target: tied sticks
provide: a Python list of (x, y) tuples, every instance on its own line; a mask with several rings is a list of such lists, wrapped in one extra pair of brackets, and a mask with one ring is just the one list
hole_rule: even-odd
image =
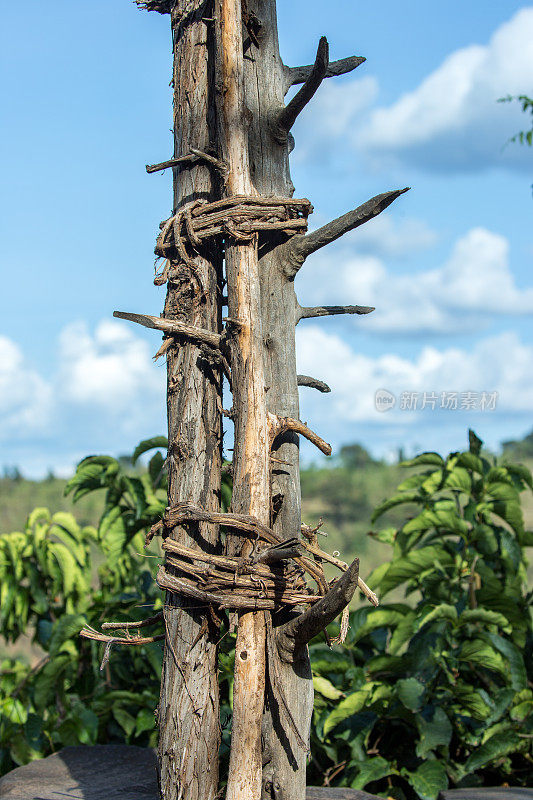
[[(205, 624), (216, 609), (229, 609), (237, 623), (232, 740), (226, 800), (303, 799), (312, 699), (306, 643), (342, 613), (339, 641), (347, 634), (349, 603), (358, 587), (374, 605), (378, 600), (360, 578), (358, 559), (349, 565), (322, 550), (317, 541), (318, 529), (301, 528), (297, 443), (302, 435), (328, 456), (332, 447), (299, 419), (297, 385), (328, 393), (330, 386), (311, 376), (295, 375), (294, 328), (301, 320), (343, 314), (364, 316), (374, 310), (371, 305), (300, 306), (294, 295), (294, 279), (308, 256), (380, 214), (407, 189), (382, 193), (315, 231), (307, 232), (307, 219), (312, 210), (308, 200), (293, 200), (287, 166), (294, 124), (325, 79), (350, 72), (365, 61), (359, 55), (330, 63), (328, 41), (322, 36), (312, 65), (288, 68), (282, 64), (278, 51), (274, 0), (136, 0), (146, 10), (171, 14), (174, 54), (175, 157), (147, 167), (149, 173), (173, 169), (175, 213), (161, 224), (155, 252), (165, 262), (154, 283), (167, 285), (167, 301), (161, 317), (116, 311), (115, 316), (161, 331), (170, 371), (168, 396), (181, 398), (182, 406), (169, 404), (169, 450), (175, 468), (168, 509), (147, 537), (162, 535), (165, 561), (158, 574), (158, 584), (168, 591), (166, 603), (205, 610)], [(202, 734), (180, 735), (196, 715), (178, 711), (195, 673), (184, 675), (181, 695), (172, 692), (172, 678), (163, 675), (160, 759), (164, 800), (195, 800), (216, 795), (216, 784), (202, 785), (189, 774), (205, 772), (219, 746), (211, 738), (209, 754)], [(235, 424), (231, 511), (220, 512), (220, 480), (202, 486), (203, 477), (214, 474), (207, 465), (192, 483), (186, 474), (202, 462), (203, 448), (190, 437), (185, 448), (180, 441), (186, 424), (193, 430), (204, 412), (180, 413), (186, 397), (211, 385), (221, 386), (222, 369), (230, 381), (232, 407), (226, 412), (220, 395), (204, 430), (214, 431), (224, 414)], [(215, 688), (204, 702), (199, 683), (191, 708), (202, 719), (216, 715), (216, 654), (209, 669)], [(326, 563), (340, 570), (340, 577), (328, 582), (323, 570)], [(291, 85), (300, 87), (285, 105), (283, 98)], [(209, 281), (206, 260), (217, 270), (217, 279)], [(203, 622), (194, 646), (202, 647)], [(146, 638), (126, 629), (126, 639)], [(187, 753), (183, 766), (177, 766), (179, 752)], [(214, 453), (217, 445), (209, 443), (204, 452)], [(171, 636), (167, 636), (167, 652), (173, 652)], [(222, 320), (222, 305), (228, 305), (227, 318)], [(206, 319), (205, 308), (215, 312)]]

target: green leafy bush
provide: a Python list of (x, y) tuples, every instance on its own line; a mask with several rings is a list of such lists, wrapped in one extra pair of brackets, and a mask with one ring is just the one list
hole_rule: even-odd
[[(398, 528), (385, 527), (371, 535), (392, 547), (392, 559), (375, 570), (370, 583), (384, 601), (376, 610), (365, 604), (352, 615), (346, 647), (331, 649), (317, 639), (310, 647), (316, 696), (308, 783), (361, 787), (395, 798), (433, 800), (446, 785), (524, 783), (532, 781), (533, 695), (531, 688), (531, 595), (526, 593), (524, 547), (533, 544), (533, 534), (524, 530), (519, 493), (533, 486), (530, 472), (522, 465), (498, 463), (480, 453), (480, 441), (471, 436), (471, 450), (446, 457), (427, 452), (407, 464), (410, 475), (375, 512), (375, 519), (404, 507), (409, 518)], [(100, 669), (102, 646), (77, 636), (85, 622), (99, 629), (102, 621), (140, 619), (161, 606), (161, 595), (152, 578), (159, 560), (142, 556), (144, 531), (163, 514), (166, 503), (166, 480), (161, 452), (155, 453), (146, 471), (125, 473), (126, 461), (96, 456), (82, 461), (67, 488), (77, 499), (91, 492), (103, 493), (103, 513), (97, 530), (79, 527), (71, 515), (38, 509), (31, 515), (24, 531), (0, 537), (1, 634), (11, 643), (28, 630), (45, 655), (33, 669), (16, 661), (3, 661), (0, 682), (0, 755), (2, 772), (67, 745), (118, 742), (153, 746), (156, 739), (154, 712), (158, 702), (161, 658), (160, 645), (114, 649), (103, 673)], [(221, 685), (222, 761), (228, 757), (233, 667), (233, 636), (222, 634), (219, 675)], [(163, 436), (139, 444), (131, 462), (150, 449), (166, 447)], [(227, 504), (232, 490), (225, 482), (222, 500)]]
[[(0, 690), (0, 773), (69, 745), (123, 742), (140, 745), (154, 745), (156, 736), (154, 710), (158, 702), (162, 647), (156, 643), (134, 648), (116, 648), (104, 671), (100, 671), (101, 645), (78, 636), (85, 623), (98, 628), (104, 620), (127, 621), (149, 616), (149, 607), (161, 608), (161, 594), (153, 579), (157, 559), (142, 556), (144, 532), (163, 512), (166, 505), (166, 480), (160, 451), (152, 457), (147, 471), (127, 476), (118, 460), (105, 456), (84, 458), (67, 487), (76, 500), (90, 492), (102, 490), (104, 510), (98, 528), (81, 528), (71, 514), (61, 512), (51, 515), (47, 509), (38, 508), (30, 515), (24, 530), (0, 536), (0, 633), (9, 644), (27, 632), (44, 653), (42, 658), (34, 668), (9, 658), (1, 663)], [(140, 444), (132, 460), (151, 448), (167, 446), (163, 436)]]
[(434, 800), (447, 785), (524, 785), (532, 780), (533, 694), (530, 681), (532, 638), (530, 608), (531, 594), (526, 593), (525, 546), (533, 544), (533, 534), (524, 530), (519, 492), (533, 488), (531, 473), (522, 465), (498, 463), (480, 453), (481, 442), (472, 432), (470, 450), (441, 458), (437, 453), (424, 453), (404, 466), (422, 468), (399, 485), (397, 493), (382, 503), (374, 512), (374, 521), (393, 508), (404, 504), (412, 512), (400, 528), (383, 528), (372, 535), (392, 546), (392, 559), (375, 570), (369, 582), (382, 600), (403, 588), (404, 601), (384, 602), (377, 608), (363, 607), (351, 615), (351, 627), (344, 650), (331, 651), (322, 643), (312, 643), (311, 652), (316, 694), (312, 743), (311, 783), (323, 782), (385, 792), (389, 797)]

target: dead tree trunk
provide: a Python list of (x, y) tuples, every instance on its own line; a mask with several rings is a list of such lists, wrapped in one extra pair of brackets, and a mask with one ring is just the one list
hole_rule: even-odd
[[(167, 591), (164, 611), (166, 634), (160, 701), (158, 710), (160, 783), (161, 796), (167, 800), (213, 800), (218, 790), (218, 752), (220, 733), (217, 667), (217, 642), (220, 636), (215, 617), (195, 600)], [(185, 337), (170, 335), (167, 339), (167, 382), (169, 507), (186, 500), (210, 511), (220, 510), (222, 373), (216, 351)], [(176, 0), (172, 12), (175, 158), (190, 154), (197, 157), (174, 168), (174, 213), (191, 201), (213, 200), (217, 177), (210, 162), (197, 155), (211, 150), (214, 144), (213, 69), (211, 54), (214, 46), (211, 23), (205, 21), (205, 3), (200, 0)], [(163, 318), (217, 333), (221, 331), (221, 245), (213, 239), (191, 265), (171, 258), (168, 263), (168, 285)], [(218, 525), (193, 522), (166, 531), (168, 536), (186, 546), (197, 548), (199, 543), (208, 552), (220, 552)]]
[[(329, 455), (330, 447), (299, 420), (298, 384), (329, 392), (329, 387), (313, 377), (296, 375), (294, 326), (304, 318), (343, 313), (366, 314), (374, 309), (363, 306), (301, 308), (296, 299), (293, 281), (308, 255), (379, 214), (403, 191), (397, 190), (378, 196), (310, 234), (305, 234), (309, 201), (294, 201), (289, 169), (291, 127), (324, 78), (346, 73), (365, 61), (357, 56), (330, 63), (327, 40), (321, 38), (314, 65), (285, 68), (279, 54), (275, 0), (136, 0), (147, 9), (171, 14), (174, 43), (175, 158), (148, 169), (175, 168), (175, 214), (162, 228), (157, 251), (168, 258), (163, 276), (170, 280), (163, 320), (145, 317), (142, 323), (167, 332), (169, 445), (169, 508), (163, 524), (168, 559), (158, 581), (170, 591), (165, 605), (166, 647), (159, 713), (161, 786), (163, 800), (213, 800), (217, 790), (218, 696), (216, 681), (216, 607), (238, 609), (231, 757), (226, 797), (230, 800), (303, 800), (313, 698), (307, 643), (346, 608), (358, 584), (358, 559), (349, 567), (329, 557), (343, 572), (342, 578), (328, 585), (320, 565), (323, 555), (308, 530), (310, 545), (302, 542), (317, 563), (299, 554), (301, 529), (298, 438), (302, 434)], [(229, 413), (235, 425), (232, 510), (224, 515), (219, 512), (222, 367), (230, 380), (234, 404)], [(228, 320), (221, 328), (221, 244), (226, 268)], [(228, 531), (224, 555), (219, 555), (218, 524)], [(314, 592), (303, 584), (301, 567), (317, 582)], [(286, 106), (283, 97), (294, 84), (303, 85)]]

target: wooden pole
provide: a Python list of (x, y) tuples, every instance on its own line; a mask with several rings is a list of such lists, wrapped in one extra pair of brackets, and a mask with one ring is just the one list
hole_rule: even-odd
[[(234, 439), (232, 512), (253, 515), (267, 526), (270, 522), (270, 445), (266, 405), (257, 242), (255, 238), (248, 244), (227, 240), (225, 255), (229, 318), (239, 321), (230, 342), (233, 398)], [(265, 685), (265, 621), (263, 612), (240, 614), (236, 641), (231, 752), (226, 800), (260, 800), (262, 775), (261, 732)], [(249, 170), (247, 113), (245, 103), (242, 22), (242, 0), (215, 0), (215, 22), (217, 42), (217, 111), (220, 154), (228, 168), (225, 190), (227, 196), (255, 194)], [(249, 555), (246, 544), (240, 554)]]
[[(158, 714), (159, 736), (160, 791), (163, 800), (213, 800), (218, 790), (218, 749), (220, 740), (219, 697), (217, 674), (217, 642), (221, 635), (205, 607), (167, 591), (165, 603), (165, 623), (166, 639)], [(167, 385), (169, 506), (186, 500), (213, 511), (220, 511), (222, 377), (219, 365), (206, 360), (198, 341), (180, 338), (167, 352)], [(211, 24), (205, 21), (204, 1), (178, 0), (173, 5), (171, 18), (173, 42), (174, 150), (176, 157), (197, 147), (200, 151), (208, 151), (214, 138), (213, 71), (210, 54), (214, 47)], [(176, 267), (169, 278), (163, 318), (182, 326), (193, 326), (209, 331), (215, 341), (221, 329), (221, 246), (213, 242), (194, 262), (194, 273), (183, 263)], [(210, 164), (197, 161), (184, 169), (174, 168), (174, 211), (193, 199), (213, 199), (217, 180)], [(220, 551), (218, 527), (203, 522), (174, 527), (169, 536), (181, 544), (197, 549), (200, 541), (213, 552)], [(182, 24), (183, 15), (188, 12), (187, 25)]]
[[(232, 513), (254, 517), (257, 523), (272, 527), (282, 539), (295, 540), (301, 531), (298, 436), (302, 434), (329, 455), (330, 446), (299, 420), (298, 384), (329, 392), (329, 387), (318, 379), (296, 374), (294, 327), (300, 320), (332, 314), (367, 314), (374, 309), (364, 306), (300, 307), (293, 282), (307, 256), (381, 213), (405, 190), (395, 190), (375, 197), (310, 234), (289, 236), (273, 228), (265, 233), (259, 257), (257, 239), (233, 235), (227, 227), (224, 244), (229, 322), (223, 332), (220, 323), (220, 252), (213, 243), (209, 254), (197, 259), (206, 290), (201, 304), (196, 303), (191, 275), (175, 274), (174, 289), (169, 288), (163, 321), (139, 314), (135, 322), (181, 336), (182, 348), (169, 354), (169, 455), (173, 455), (169, 496), (171, 506), (181, 500), (215, 511), (220, 480), (220, 372), (198, 371), (198, 347), (229, 347), (233, 404), (230, 415), (235, 424)], [(175, 158), (153, 165), (151, 172), (171, 166), (178, 171), (175, 186), (175, 210), (191, 199), (234, 196), (292, 198), (293, 188), (289, 171), (289, 153), (294, 143), (290, 130), (300, 112), (319, 89), (322, 80), (349, 72), (365, 61), (359, 55), (330, 63), (327, 39), (321, 38), (313, 65), (289, 68), (282, 63), (277, 40), (276, 0), (136, 0), (147, 9), (172, 14), (174, 41)], [(359, 582), (357, 559), (320, 600), (296, 617), (286, 611), (239, 612), (237, 632), (231, 754), (226, 796), (228, 800), (303, 800), (313, 694), (307, 643), (346, 608)], [(160, 754), (162, 800), (213, 800), (218, 742), (213, 723), (219, 702), (216, 687), (216, 645), (204, 618), (181, 601), (168, 630), (160, 709)], [(193, 548), (199, 533), (215, 551), (218, 543), (216, 525), (196, 523), (197, 530), (177, 528), (172, 535)], [(192, 645), (205, 659), (206, 687), (189, 686), (191, 672), (182, 669)], [(226, 545), (229, 555), (250, 556), (252, 544), (228, 535)], [(292, 85), (302, 86), (286, 106), (283, 98)], [(195, 723), (197, 717), (207, 722), (205, 731)], [(165, 609), (178, 605), (172, 594)], [(178, 379), (178, 400), (171, 400)], [(204, 420), (198, 439), (197, 420)], [(209, 175), (217, 175), (216, 191)]]

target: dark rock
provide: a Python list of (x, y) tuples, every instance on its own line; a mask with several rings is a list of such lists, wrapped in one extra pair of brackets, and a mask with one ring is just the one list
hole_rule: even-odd
[(533, 800), (533, 789), (516, 787), (517, 788), (497, 787), (492, 788), (482, 787), (473, 788), (455, 789), (442, 792), (439, 796), (439, 800)]
[[(56, 754), (11, 771), (0, 780), (0, 800), (158, 800), (155, 752), (149, 749), (120, 745), (68, 747)], [(533, 789), (519, 788), (473, 788), (445, 791), (440, 796), (440, 800), (533, 800)], [(345, 788), (307, 787), (307, 800), (380, 800), (366, 792)]]
[(0, 780), (0, 799), (5, 800), (157, 800), (158, 796), (156, 772), (156, 759), (153, 750), (131, 746), (119, 745), (102, 745), (98, 746), (67, 747), (58, 753), (13, 770)]
[[(0, 800), (158, 800), (158, 792), (156, 772), (156, 756), (153, 750), (123, 745), (100, 745), (96, 746), (68, 747), (56, 754), (15, 769), (0, 779)], [(360, 791), (342, 788), (307, 787), (307, 800), (380, 800), (373, 795)]]

